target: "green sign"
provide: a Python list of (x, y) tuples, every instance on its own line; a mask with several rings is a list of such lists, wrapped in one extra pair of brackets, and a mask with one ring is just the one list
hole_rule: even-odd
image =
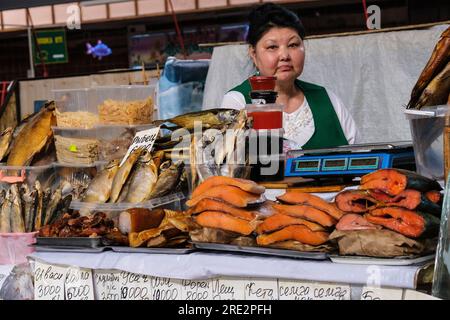
[(36, 36), (36, 40), (33, 39), (33, 49), (34, 65), (41, 65), (41, 59), (39, 56), (39, 51), (36, 47), (36, 42), (39, 44), (40, 52), (42, 60), (45, 64), (62, 63), (68, 63), (68, 58), (66, 36), (65, 29), (56, 29), (52, 30), (43, 30), (35, 32)]

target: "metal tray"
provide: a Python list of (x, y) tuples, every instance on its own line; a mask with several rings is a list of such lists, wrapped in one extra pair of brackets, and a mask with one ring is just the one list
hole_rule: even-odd
[(34, 249), (35, 248), (36, 252), (63, 252), (90, 253), (100, 253), (108, 249), (107, 247), (103, 247), (89, 248), (85, 247), (69, 246), (49, 246), (37, 245), (33, 245)]
[(137, 248), (121, 246), (111, 246), (108, 248), (111, 248), (114, 252), (131, 253), (137, 253), (158, 254), (187, 254), (192, 252), (195, 251), (195, 248), (146, 248), (140, 247), (142, 248)]
[(91, 248), (97, 248), (103, 246), (101, 242), (101, 237), (95, 237), (91, 238), (87, 237), (68, 237), (64, 238), (54, 237), (37, 237), (36, 240), (37, 240), (36, 244), (40, 246), (61, 247), (68, 247)]
[(277, 256), (300, 259), (326, 260), (328, 257), (328, 253), (318, 252), (302, 252), (294, 250), (278, 249), (275, 248), (259, 247), (242, 246), (226, 244), (211, 243), (199, 242), (193, 242), (195, 248), (209, 250), (215, 250), (231, 252), (240, 253), (248, 253), (264, 255)]
[(332, 262), (336, 263), (351, 264), (377, 265), (400, 266), (404, 266), (422, 264), (431, 261), (435, 260), (435, 256), (433, 253), (432, 255), (420, 256), (401, 257), (385, 258), (381, 258), (361, 256), (347, 256), (331, 255), (329, 256)]

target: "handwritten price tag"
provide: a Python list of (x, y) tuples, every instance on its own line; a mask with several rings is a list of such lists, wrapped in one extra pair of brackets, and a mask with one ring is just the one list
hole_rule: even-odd
[(288, 280), (280, 279), (278, 285), (279, 285), (278, 290), (280, 300), (350, 300), (350, 285), (345, 285), (330, 283), (320, 283), (295, 280)]
[(212, 300), (211, 280), (207, 279), (207, 280), (181, 280), (182, 296), (182, 300)]
[(86, 269), (74, 267), (69, 267), (66, 272), (65, 287), (65, 292), (66, 300), (94, 300), (94, 293), (92, 273), (91, 269)]
[(243, 279), (224, 277), (211, 280), (212, 296), (213, 300), (245, 300), (245, 288), (247, 280)]
[(112, 270), (106, 271), (108, 270), (95, 270), (94, 275), (94, 281), (96, 296), (96, 300), (120, 300), (120, 272)]
[(372, 287), (364, 286), (366, 287), (363, 287), (360, 299), (363, 300), (402, 300), (403, 293), (403, 289), (390, 288)]
[(278, 288), (277, 279), (251, 279), (248, 281), (247, 279), (245, 286), (245, 300), (278, 300)]
[(42, 262), (36, 261), (35, 266), (35, 300), (64, 300), (64, 284), (66, 276), (66, 268), (47, 264)]
[(182, 300), (182, 287), (181, 280), (159, 277), (151, 277), (152, 296), (152, 300)]
[(150, 152), (157, 137), (160, 129), (160, 127), (155, 127), (157, 128), (153, 128), (146, 130), (137, 132), (133, 139), (131, 144), (122, 160), (120, 164), (121, 167), (123, 164), (129, 156), (133, 151), (139, 148), (142, 148), (147, 150)]
[(119, 276), (120, 280), (120, 296), (121, 300), (152, 300), (151, 295), (152, 297), (151, 276), (143, 275), (122, 271)]

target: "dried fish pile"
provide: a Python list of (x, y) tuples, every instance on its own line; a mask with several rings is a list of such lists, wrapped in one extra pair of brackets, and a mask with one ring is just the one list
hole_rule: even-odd
[(61, 112), (56, 108), (56, 121), (58, 127), (69, 128), (82, 128), (87, 129), (92, 128), (99, 123), (99, 116), (93, 113), (84, 111), (68, 112)]
[(125, 124), (129, 125), (138, 124), (147, 124), (151, 122), (153, 118), (154, 105), (152, 97), (148, 97), (146, 100), (124, 101), (120, 101), (108, 99), (98, 106), (99, 116), (100, 122), (104, 124)]
[(0, 190), (0, 233), (23, 232), (30, 232), (39, 230), (43, 226), (52, 222), (65, 212), (69, 207), (72, 197), (71, 195), (64, 195), (60, 186), (53, 191), (48, 187), (44, 189), (39, 181), (35, 181), (34, 185), (30, 187), (26, 183), (20, 184), (12, 184), (7, 188)]
[(83, 202), (104, 203), (108, 202), (113, 203), (125, 202), (130, 203), (139, 203), (148, 200), (166, 195), (173, 192), (178, 189), (183, 181), (181, 175), (183, 166), (183, 162), (173, 162), (170, 160), (165, 161), (163, 152), (157, 152), (152, 154), (144, 150), (138, 149), (130, 154), (130, 155), (121, 167), (119, 160), (112, 160), (103, 170), (99, 172), (91, 182), (86, 191), (82, 200)]
[(410, 100), (407, 106), (408, 109), (420, 109), (425, 106), (429, 106), (445, 104), (450, 104), (450, 26), (442, 34), (439, 41), (436, 45), (430, 58), (419, 77), (419, 78), (412, 91)]
[(55, 139), (56, 155), (59, 163), (74, 164), (78, 164), (89, 165), (93, 163), (98, 160), (98, 148), (99, 142), (97, 139), (83, 138), (72, 138), (55, 135)]

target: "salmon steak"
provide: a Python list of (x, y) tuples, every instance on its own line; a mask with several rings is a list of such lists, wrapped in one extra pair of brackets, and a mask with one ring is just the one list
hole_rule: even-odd
[(295, 190), (289, 190), (284, 194), (277, 197), (278, 200), (285, 203), (297, 205), (297, 204), (306, 205), (316, 208), (325, 212), (334, 218), (334, 219), (338, 220), (345, 214), (341, 210), (337, 208), (335, 204), (330, 203), (317, 196), (307, 193)]
[(325, 231), (324, 227), (320, 225), (301, 218), (298, 218), (283, 214), (278, 213), (268, 217), (256, 228), (256, 233), (261, 234), (268, 233), (279, 230), (290, 225), (304, 225), (313, 231)]
[(366, 230), (371, 230), (382, 229), (382, 226), (374, 224), (373, 224), (368, 221), (362, 216), (358, 214), (351, 213), (345, 215), (341, 218), (336, 226), (336, 230), (343, 231)]
[(222, 212), (214, 211), (205, 211), (194, 217), (195, 221), (201, 226), (203, 227), (220, 229), (237, 233), (243, 235), (248, 235), (252, 233), (255, 229), (256, 225), (246, 220), (241, 219)]
[[(370, 194), (376, 199), (380, 201), (379, 207), (386, 206), (393, 206), (406, 208), (412, 210), (417, 210), (422, 212), (426, 212), (434, 215), (440, 217), (442, 209), (440, 205), (430, 200), (427, 195), (429, 193), (422, 193), (419, 191), (411, 189), (406, 189), (396, 196), (392, 197), (378, 190), (369, 190)], [(434, 200), (436, 199), (434, 192), (428, 195), (431, 197), (435, 197)]]
[(335, 202), (337, 207), (344, 212), (363, 213), (375, 208), (378, 204), (378, 200), (371, 196), (369, 192), (365, 190), (347, 190), (339, 193), (335, 198)]
[(304, 205), (294, 205), (274, 204), (273, 207), (276, 211), (276, 212), (287, 215), (308, 220), (319, 224), (325, 227), (330, 227), (334, 226), (338, 221), (325, 212), (319, 209), (310, 206)]
[(282, 229), (269, 234), (264, 234), (257, 236), (257, 244), (263, 246), (267, 246), (279, 242), (289, 240), (295, 240), (305, 244), (311, 245), (315, 246), (320, 245), (328, 241), (329, 234), (327, 232), (319, 231), (313, 231), (304, 225), (291, 225)]
[(257, 212), (252, 211), (233, 206), (225, 202), (219, 200), (208, 198), (204, 198), (198, 202), (195, 206), (190, 208), (188, 211), (191, 214), (197, 214), (206, 211), (218, 211), (223, 212), (244, 220), (250, 221), (254, 220), (257, 216)]
[(260, 199), (261, 195), (254, 194), (244, 191), (239, 188), (234, 186), (224, 185), (220, 185), (215, 187), (211, 188), (200, 195), (189, 200), (186, 203), (187, 206), (191, 207), (195, 205), (203, 199), (208, 198), (220, 199), (221, 200), (237, 207), (246, 207), (250, 203), (254, 202)]
[(234, 178), (229, 177), (225, 176), (211, 176), (203, 181), (201, 184), (199, 184), (192, 194), (192, 198), (197, 197), (210, 190), (211, 188), (219, 186), (232, 186), (237, 187), (244, 191), (256, 194), (261, 194), (265, 192), (265, 187), (259, 185), (253, 181), (244, 179)]
[(383, 208), (375, 209), (364, 215), (366, 220), (374, 224), (380, 225), (386, 228), (397, 232), (408, 237), (416, 238), (425, 234), (436, 235), (439, 229), (439, 219), (431, 215), (424, 213), (412, 211), (404, 208), (394, 207)]
[(420, 175), (411, 171), (399, 169), (381, 169), (363, 176), (360, 182), (360, 189), (366, 190), (373, 189), (377, 189), (391, 196), (395, 196), (407, 189), (412, 189), (424, 192), (432, 190), (442, 190), (440, 184), (436, 181)]

